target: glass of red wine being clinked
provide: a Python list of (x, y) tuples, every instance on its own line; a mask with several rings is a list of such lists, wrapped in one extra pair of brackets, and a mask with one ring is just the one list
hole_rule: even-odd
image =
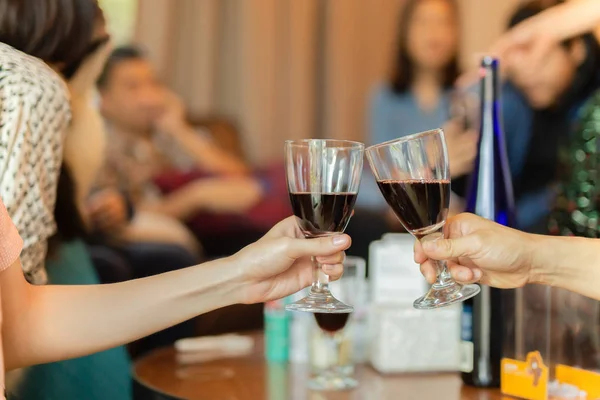
[[(436, 240), (443, 238), (443, 229), (448, 213), (450, 197), (450, 177), (446, 144), (443, 131), (438, 129), (408, 136), (366, 148), (367, 158), (384, 197), (406, 230), (419, 241)], [(449, 272), (445, 261), (437, 261), (437, 280), (426, 294), (414, 302), (414, 307), (418, 309), (434, 309), (463, 301), (476, 295), (480, 290), (477, 285), (460, 285), (453, 280)]]
[[(322, 139), (285, 141), (286, 176), (292, 207), (300, 229), (307, 238), (315, 238), (335, 235), (344, 231), (351, 217), (358, 192), (362, 172), (364, 153), (364, 144), (350, 141)], [(336, 299), (329, 290), (329, 277), (325, 274), (317, 261), (313, 258), (314, 271), (313, 282), (307, 297), (286, 306), (288, 310), (318, 313), (350, 313), (354, 308)]]

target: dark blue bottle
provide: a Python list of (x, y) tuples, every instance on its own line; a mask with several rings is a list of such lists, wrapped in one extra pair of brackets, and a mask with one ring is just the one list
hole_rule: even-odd
[(514, 200), (512, 183), (506, 149), (505, 137), (503, 131), (498, 70), (499, 66), (498, 60), (491, 57), (485, 57), (481, 64), (481, 110), (479, 148), (471, 178), (466, 201), (468, 211), (506, 226), (514, 226)]
[[(502, 127), (502, 119), (498, 70), (498, 60), (490, 57), (485, 57), (481, 64), (481, 124), (478, 151), (466, 199), (467, 211), (507, 226), (514, 226), (514, 205), (513, 190), (507, 156), (505, 139)], [(464, 383), (479, 387), (498, 387), (500, 383), (500, 368), (505, 338), (505, 321), (504, 310), (508, 308), (511, 302), (508, 293), (482, 285), (480, 294), (464, 302), (462, 321), (462, 378)]]

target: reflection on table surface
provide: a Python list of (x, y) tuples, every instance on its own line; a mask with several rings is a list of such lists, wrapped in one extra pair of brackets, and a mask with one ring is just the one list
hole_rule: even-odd
[(175, 358), (175, 351), (171, 348), (157, 350), (136, 362), (134, 368), (134, 377), (139, 385), (144, 387), (143, 398), (149, 400), (189, 399), (194, 400), (258, 400), (262, 399), (275, 400), (380, 400), (393, 399), (438, 400), (500, 400), (505, 398), (496, 390), (485, 390), (463, 387), (458, 374), (434, 374), (384, 375), (380, 374), (367, 365), (358, 365), (356, 375), (360, 383), (357, 389), (345, 392), (318, 392), (310, 391), (305, 387), (309, 372), (307, 365), (279, 364), (267, 364), (262, 355), (263, 336), (259, 333), (251, 335), (256, 339), (256, 347), (253, 355), (243, 358), (230, 359), (195, 365), (178, 365)]

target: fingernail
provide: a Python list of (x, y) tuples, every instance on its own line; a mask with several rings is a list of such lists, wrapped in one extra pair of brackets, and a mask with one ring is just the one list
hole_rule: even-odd
[(332, 242), (334, 246), (340, 246), (347, 243), (347, 239), (346, 236), (343, 235), (333, 236)]
[(463, 281), (465, 281), (469, 279), (468, 274), (467, 272), (463, 271), (457, 273), (457, 279)]
[(430, 273), (426, 275), (426, 278), (427, 282), (431, 284), (435, 283), (436, 279), (436, 276), (434, 274)]
[(475, 269), (473, 272), (475, 280), (480, 280), (482, 277), (482, 271), (478, 269)]

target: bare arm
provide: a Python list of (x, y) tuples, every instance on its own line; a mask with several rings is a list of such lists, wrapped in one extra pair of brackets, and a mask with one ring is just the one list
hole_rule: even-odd
[(231, 177), (203, 179), (193, 182), (157, 200), (150, 201), (141, 205), (140, 210), (154, 212), (170, 216), (179, 220), (184, 221), (201, 211), (219, 213), (242, 214), (258, 203), (263, 194), (263, 190), (259, 182), (251, 177)]
[(6, 365), (8, 369), (81, 356), (129, 342), (202, 313), (241, 301), (238, 294), (236, 277), (226, 265), (227, 261), (218, 261), (153, 277), (110, 285), (60, 286), (30, 286), (23, 278), (20, 263), (15, 264), (1, 275), (2, 306), (4, 319), (3, 334)]
[(435, 266), (430, 260), (447, 260), (452, 275), (458, 282), (480, 282), (490, 286), (501, 288), (511, 288), (520, 287), (528, 283), (536, 283), (560, 287), (596, 299), (600, 300), (600, 240), (574, 237), (558, 237), (527, 234), (495, 223), (471, 214), (461, 214), (449, 219), (444, 229), (446, 240), (417, 242), (415, 246), (415, 261), (421, 264), (421, 270), (429, 282), (434, 282), (436, 273)]
[[(557, 43), (593, 30), (600, 24), (600, 5), (598, 0), (573, 0), (552, 7), (535, 16), (520, 23), (502, 35), (487, 52), (501, 59), (502, 73), (506, 73), (512, 66), (516, 59), (534, 69), (544, 63), (549, 50)], [(457, 81), (457, 85), (461, 87), (468, 87), (479, 79), (479, 73), (477, 68), (473, 68), (462, 75)]]
[(278, 224), (261, 239), (231, 257), (147, 278), (109, 285), (59, 286), (32, 286), (24, 280), (19, 261), (0, 274), (3, 322), (2, 335), (7, 369), (80, 356), (116, 346), (147, 335), (202, 313), (235, 303), (256, 303), (284, 297), (310, 284), (312, 276), (311, 254), (327, 267), (325, 271), (335, 280), (342, 272), (343, 250), (350, 246), (350, 238), (345, 235), (309, 240), (305, 240), (298, 228), (295, 219), (291, 217)]
[(498, 55), (511, 65), (514, 50), (524, 50), (529, 64), (537, 65), (543, 63), (548, 51), (557, 43), (593, 30), (600, 24), (600, 5), (597, 0), (574, 0), (550, 8), (535, 16), (520, 23), (501, 36), (491, 49), (491, 53)]
[(508, 32), (503, 39), (509, 39), (517, 42), (529, 39), (530, 35), (541, 35), (550, 37), (556, 41), (560, 41), (594, 30), (600, 22), (600, 5), (597, 0), (579, 0), (568, 2), (552, 7), (536, 16), (521, 23)]
[(562, 288), (600, 301), (600, 240), (574, 237), (564, 237), (534, 236), (532, 250), (532, 280), (540, 283)]
[(213, 142), (204, 136), (199, 134), (195, 129), (186, 123), (184, 123), (173, 132), (173, 137), (177, 140), (179, 144), (195, 161), (197, 165), (208, 172), (232, 175), (248, 173), (248, 168), (245, 163), (235, 156), (223, 150)]
[(197, 165), (204, 170), (212, 173), (234, 175), (247, 173), (248, 169), (245, 163), (237, 157), (223, 150), (208, 138), (200, 134), (186, 121), (183, 103), (173, 92), (166, 89), (164, 90), (165, 102), (165, 109), (156, 122), (156, 128), (160, 131), (170, 136), (178, 143), (180, 148), (187, 152)]

